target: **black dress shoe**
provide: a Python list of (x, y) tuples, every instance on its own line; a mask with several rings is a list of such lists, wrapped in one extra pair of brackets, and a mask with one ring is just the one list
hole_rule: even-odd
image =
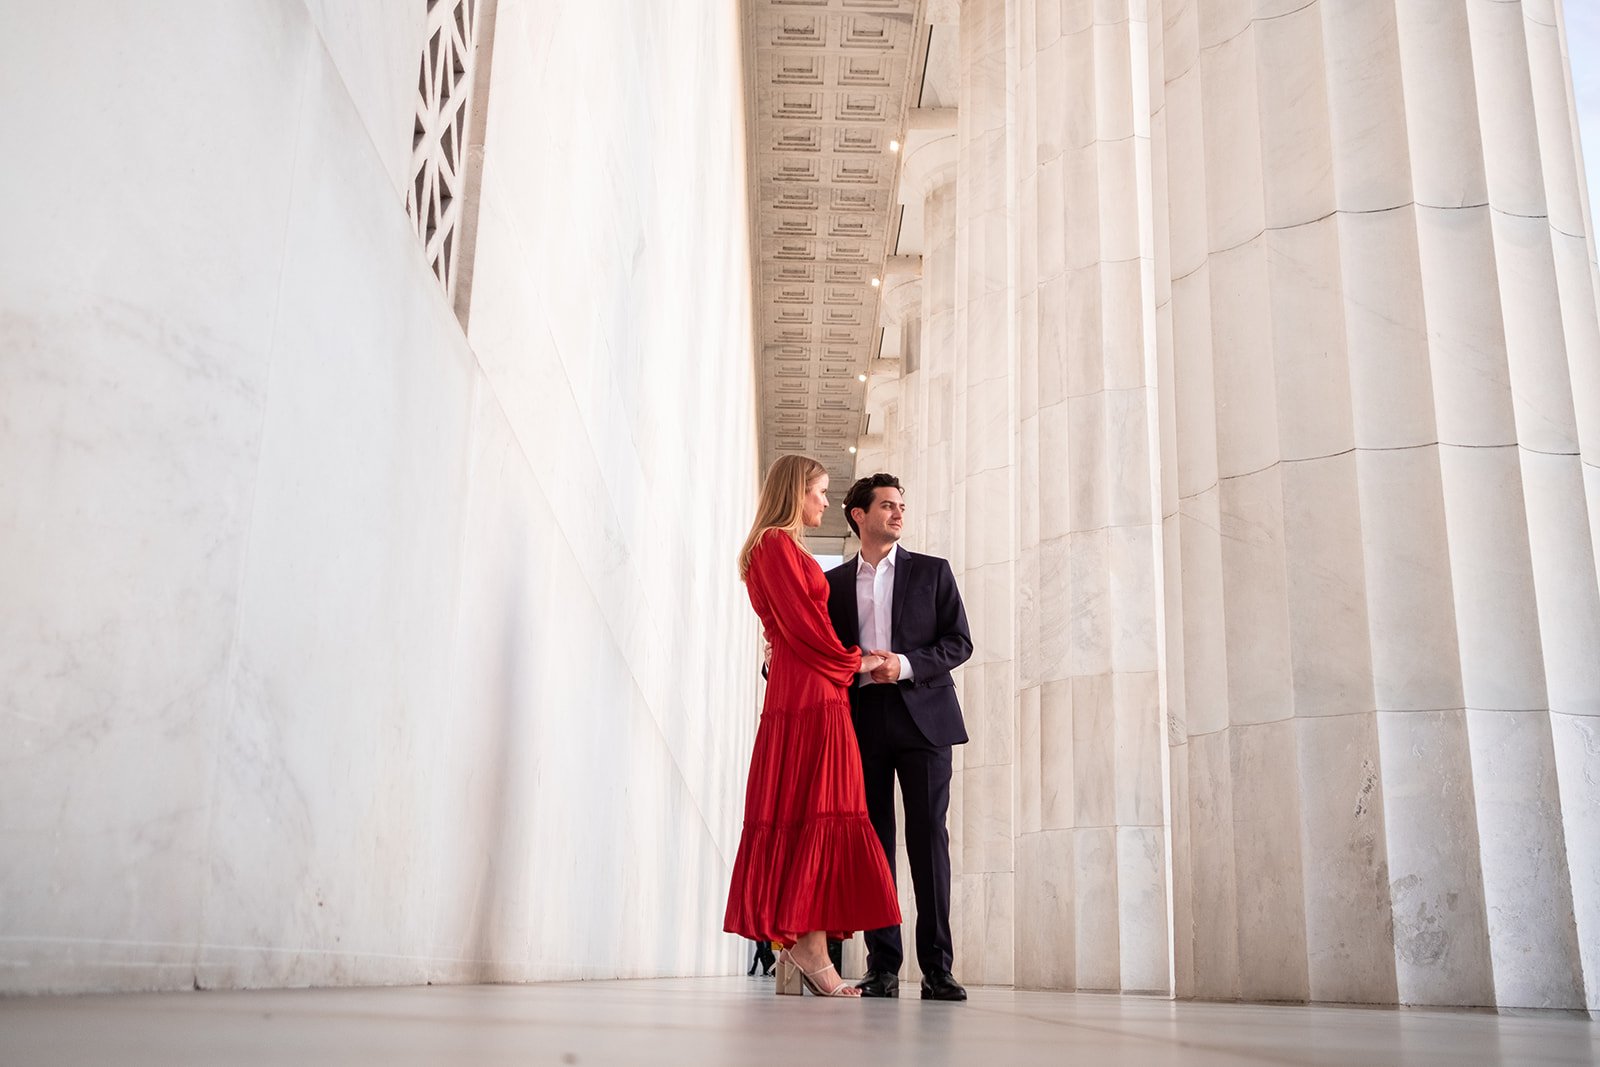
[(921, 996), (923, 1000), (966, 1001), (967, 993), (964, 987), (956, 981), (951, 973), (946, 971), (926, 972), (921, 982)]
[(899, 980), (897, 975), (888, 973), (874, 972), (868, 972), (864, 979), (857, 986), (862, 992), (862, 997), (899, 998)]

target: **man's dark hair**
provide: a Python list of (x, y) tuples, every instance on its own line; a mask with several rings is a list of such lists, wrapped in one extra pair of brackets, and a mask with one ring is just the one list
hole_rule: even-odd
[(878, 473), (859, 479), (852, 485), (843, 502), (846, 520), (852, 531), (859, 537), (860, 533), (859, 527), (851, 512), (857, 508), (868, 510), (873, 503), (875, 490), (879, 488), (892, 488), (904, 492), (903, 488), (895, 476), (885, 473)]

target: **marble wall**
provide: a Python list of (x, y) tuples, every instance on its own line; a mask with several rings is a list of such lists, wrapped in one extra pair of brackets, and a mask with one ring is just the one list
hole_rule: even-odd
[(14, 208), (0, 269), (0, 992), (596, 977), (727, 972), (742, 949), (719, 930), (757, 704), (754, 625), (732, 563), (754, 501), (756, 446), (737, 10), (713, 1), (659, 6), (643, 20), (623, 2), (500, 0), (468, 335), (423, 260), (404, 210), (423, 5), (407, 0), (360, 6), (254, 1), (135, 9), (80, 2), (11, 9), (0, 139), (28, 150), (0, 172), (0, 192)]
[[(953, 537), (930, 521), (922, 543), (957, 560), (979, 650), (961, 683), (972, 732), (956, 790), (958, 974), (1032, 987), (1155, 991), (1195, 997), (1574, 1008), (1600, 1006), (1600, 802), (1595, 736), (1600, 708), (1600, 356), (1595, 263), (1558, 2), (1459, 0), (1222, 3), (1209, 0), (968, 0), (960, 5), (960, 125), (953, 266), (927, 223), (922, 369), (900, 381), (899, 406), (934, 395), (922, 380), (938, 366), (937, 275), (956, 278), (952, 449), (924, 417), (900, 437), (900, 465), (924, 479), (912, 493), (951, 493)], [(901, 182), (924, 180), (913, 152)]]

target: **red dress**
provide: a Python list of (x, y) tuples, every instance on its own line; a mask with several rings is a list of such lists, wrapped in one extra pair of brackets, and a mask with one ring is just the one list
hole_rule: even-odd
[(772, 646), (768, 685), (748, 778), (743, 831), (733, 870), (724, 930), (752, 939), (790, 944), (803, 934), (821, 929), (833, 937), (899, 924), (901, 917), (886, 857), (867, 816), (860, 758), (846, 689), (859, 665), (860, 650), (841, 646), (827, 614), (828, 584), (818, 564), (787, 533), (769, 530), (752, 552), (745, 584)]

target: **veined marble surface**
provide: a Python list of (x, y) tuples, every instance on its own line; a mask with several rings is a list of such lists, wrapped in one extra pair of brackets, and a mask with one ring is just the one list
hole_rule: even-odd
[[(0, 871), (0, 991), (103, 990), (725, 973), (742, 952), (719, 928), (758, 703), (754, 620), (733, 569), (757, 482), (737, 16), (722, 4), (677, 5), (641, 22), (616, 5), (501, 0), (470, 334), (463, 332), (418, 249), (403, 208), (422, 5), (246, 4), (118, 14), (86, 2), (16, 13), (4, 81), (0, 134), (49, 154), (50, 166), (6, 167), (0, 189), (22, 212), (0, 257)], [(603, 38), (613, 66), (575, 65)]]

